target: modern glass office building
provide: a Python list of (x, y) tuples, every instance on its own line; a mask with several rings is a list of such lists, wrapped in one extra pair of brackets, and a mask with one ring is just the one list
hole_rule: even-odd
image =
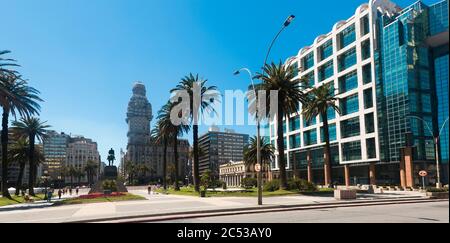
[[(357, 184), (369, 183), (369, 172), (373, 173), (378, 183), (400, 183), (400, 173), (401, 149), (405, 147), (409, 139), (413, 148), (414, 170), (427, 169), (430, 173), (429, 182), (434, 183), (435, 155), (432, 130), (436, 134), (448, 117), (448, 0), (441, 1), (429, 6), (419, 1), (404, 9), (392, 2), (384, 0), (372, 0), (359, 7), (351, 18), (336, 23), (330, 33), (317, 37), (312, 45), (301, 49), (297, 55), (287, 60), (287, 65), (296, 65), (301, 69), (297, 78), (305, 78), (311, 87), (333, 82), (341, 114), (330, 110), (328, 114), (332, 154), (333, 180), (342, 184), (345, 180), (344, 165), (350, 172), (351, 182)], [(315, 183), (323, 183), (323, 123), (320, 117), (312, 121), (305, 121), (300, 112), (285, 119), (285, 137), (288, 171), (299, 173), (305, 179), (309, 169)], [(448, 182), (448, 125), (440, 141), (440, 155), (445, 166), (444, 177)], [(275, 123), (271, 123), (270, 137), (274, 145), (277, 137)], [(272, 171), (278, 171), (278, 164), (276, 160), (272, 163)]]

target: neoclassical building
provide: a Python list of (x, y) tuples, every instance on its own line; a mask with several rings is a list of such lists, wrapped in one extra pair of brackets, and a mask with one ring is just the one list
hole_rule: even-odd
[[(156, 181), (161, 181), (163, 174), (163, 161), (164, 155), (163, 150), (163, 146), (154, 142), (151, 137), (151, 122), (153, 118), (152, 111), (152, 107), (146, 96), (146, 88), (144, 84), (138, 81), (133, 87), (133, 94), (129, 102), (126, 121), (128, 125), (128, 141), (127, 150), (125, 156), (125, 160), (138, 164), (143, 164), (147, 165), (150, 171), (146, 173), (147, 180)], [(189, 158), (189, 144), (188, 140), (178, 139), (179, 165), (179, 169), (178, 173), (180, 181), (185, 179), (185, 167)], [(167, 150), (167, 163), (169, 177), (174, 167), (174, 157), (173, 146), (169, 146)]]

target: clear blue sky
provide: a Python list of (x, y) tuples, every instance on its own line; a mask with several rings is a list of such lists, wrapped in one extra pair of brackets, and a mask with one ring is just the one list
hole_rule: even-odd
[[(281, 0), (112, 0), (0, 0), (1, 16), (0, 49), (13, 51), (11, 57), (17, 59), (22, 66), (19, 71), (30, 80), (31, 85), (40, 90), (45, 101), (42, 105), (42, 119), (47, 121), (57, 131), (82, 135), (93, 139), (98, 142), (103, 161), (109, 148), (126, 148), (127, 126), (125, 122), (126, 110), (133, 83), (138, 80), (146, 84), (149, 98), (155, 113), (169, 97), (168, 91), (185, 75), (191, 71), (209, 79), (209, 85), (217, 85), (221, 90), (232, 89), (246, 89), (248, 77), (234, 77), (231, 72), (240, 67), (248, 67), (256, 71), (262, 64), (268, 44), (287, 16), (292, 13), (297, 16), (295, 22), (285, 31), (276, 44), (271, 55), (271, 60), (280, 61), (297, 54), (301, 47), (311, 44), (316, 36), (329, 32), (336, 21), (349, 18), (364, 0), (331, 1)], [(239, 132), (254, 134), (254, 126), (233, 127)], [(416, 1), (406, 0), (396, 0), (400, 6), (406, 6)], [(201, 127), (202, 134), (208, 127)]]

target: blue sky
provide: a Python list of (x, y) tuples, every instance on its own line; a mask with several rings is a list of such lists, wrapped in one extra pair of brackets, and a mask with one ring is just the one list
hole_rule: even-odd
[[(262, 64), (268, 44), (287, 16), (292, 13), (297, 16), (296, 20), (282, 35), (273, 49), (270, 60), (280, 61), (298, 53), (300, 48), (313, 42), (316, 36), (329, 32), (336, 21), (349, 18), (364, 0), (333, 1), (275, 0), (120, 0), (0, 0), (2, 29), (0, 36), (0, 49), (13, 51), (11, 57), (17, 59), (22, 66), (19, 70), (30, 81), (31, 85), (40, 90), (45, 101), (42, 105), (41, 117), (57, 131), (86, 136), (98, 142), (101, 155), (104, 161), (108, 150), (111, 146), (117, 151), (121, 148), (125, 149), (127, 128), (125, 121), (126, 110), (133, 83), (139, 80), (147, 85), (147, 95), (155, 113), (169, 97), (168, 91), (177, 84), (181, 77), (192, 72), (208, 79), (210, 85), (216, 85), (222, 90), (246, 89), (249, 77), (235, 77), (231, 74), (236, 68), (247, 67), (256, 71)], [(253, 134), (255, 129), (251, 126), (235, 126), (235, 131)], [(399, 6), (406, 6), (414, 2), (410, 0), (397, 0)], [(208, 127), (201, 127), (200, 132), (205, 132)]]

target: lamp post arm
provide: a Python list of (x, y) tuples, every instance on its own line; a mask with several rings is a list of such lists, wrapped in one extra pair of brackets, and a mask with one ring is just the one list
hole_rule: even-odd
[(446, 125), (449, 121), (449, 118), (447, 118), (443, 124), (440, 130), (438, 135), (438, 139), (440, 139), (441, 136), (444, 129)]

